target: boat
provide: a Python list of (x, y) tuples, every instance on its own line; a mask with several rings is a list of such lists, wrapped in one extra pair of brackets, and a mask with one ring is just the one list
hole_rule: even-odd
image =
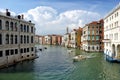
[(47, 47), (44, 47), (44, 49), (47, 49)]
[(73, 56), (73, 61), (75, 62), (79, 62), (78, 61), (86, 59), (87, 57), (83, 55), (79, 55), (74, 57)]

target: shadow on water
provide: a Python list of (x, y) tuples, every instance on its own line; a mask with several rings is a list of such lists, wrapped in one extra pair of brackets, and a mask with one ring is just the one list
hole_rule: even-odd
[(33, 72), (34, 62), (34, 60), (29, 60), (31, 61), (25, 61), (18, 63), (15, 65), (11, 66), (7, 68), (0, 69), (0, 73), (11, 73), (24, 72)]

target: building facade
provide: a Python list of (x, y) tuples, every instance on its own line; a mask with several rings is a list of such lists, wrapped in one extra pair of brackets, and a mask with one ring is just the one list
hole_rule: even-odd
[(83, 38), (82, 49), (86, 51), (91, 51), (89, 52), (94, 51), (103, 51), (104, 45), (102, 41), (104, 32), (103, 31), (103, 20), (99, 20), (101, 21), (95, 21), (85, 25), (83, 28)]
[(35, 56), (35, 48), (34, 50), (35, 45), (34, 41), (35, 33), (35, 24), (31, 23), (31, 21), (25, 21), (24, 18), (23, 14), (22, 16), (19, 15), (15, 17), (11, 16), (11, 15), (7, 8), (6, 11), (6, 13), (0, 13), (0, 66), (8, 65), (16, 62), (28, 59), (35, 58), (36, 54)]
[(105, 48), (104, 49), (104, 54), (106, 55), (106, 59), (110, 60), (111, 61), (120, 61), (120, 2), (116, 7), (105, 16), (104, 21), (104, 37), (105, 37), (103, 41), (104, 43)]
[(52, 45), (56, 45), (57, 43), (57, 39), (56, 35), (52, 34), (54, 35), (50, 35), (52, 36), (52, 40), (50, 41), (52, 41)]
[(46, 35), (45, 38), (45, 44), (47, 45), (51, 45), (51, 41), (52, 39), (51, 35)]
[(61, 45), (62, 41), (62, 36), (60, 35), (56, 35), (56, 45)]
[(66, 47), (70, 47), (70, 34), (68, 33), (64, 34), (63, 37), (62, 44)]
[(42, 44), (43, 40), (42, 42), (42, 37), (44, 36), (36, 35), (35, 36), (35, 43), (38, 44)]
[(77, 30), (75, 29), (71, 32), (70, 33), (70, 37), (71, 35), (70, 40), (70, 47), (75, 48), (77, 47)]
[(77, 40), (76, 38), (77, 46), (78, 47), (80, 48), (82, 45), (81, 39), (82, 35), (82, 28), (79, 27), (79, 29), (77, 29), (76, 34), (77, 38), (76, 36)]

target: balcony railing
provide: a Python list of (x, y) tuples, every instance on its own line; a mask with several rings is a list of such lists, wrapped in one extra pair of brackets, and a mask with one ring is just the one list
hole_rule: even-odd
[(105, 43), (110, 43), (112, 41), (109, 39), (105, 39), (101, 41)]

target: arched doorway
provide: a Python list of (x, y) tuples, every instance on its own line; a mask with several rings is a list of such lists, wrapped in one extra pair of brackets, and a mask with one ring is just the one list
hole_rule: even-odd
[(116, 56), (115, 45), (113, 43), (112, 48), (112, 57), (115, 57)]
[(120, 58), (120, 43), (117, 47), (117, 54), (118, 56), (116, 57)]

